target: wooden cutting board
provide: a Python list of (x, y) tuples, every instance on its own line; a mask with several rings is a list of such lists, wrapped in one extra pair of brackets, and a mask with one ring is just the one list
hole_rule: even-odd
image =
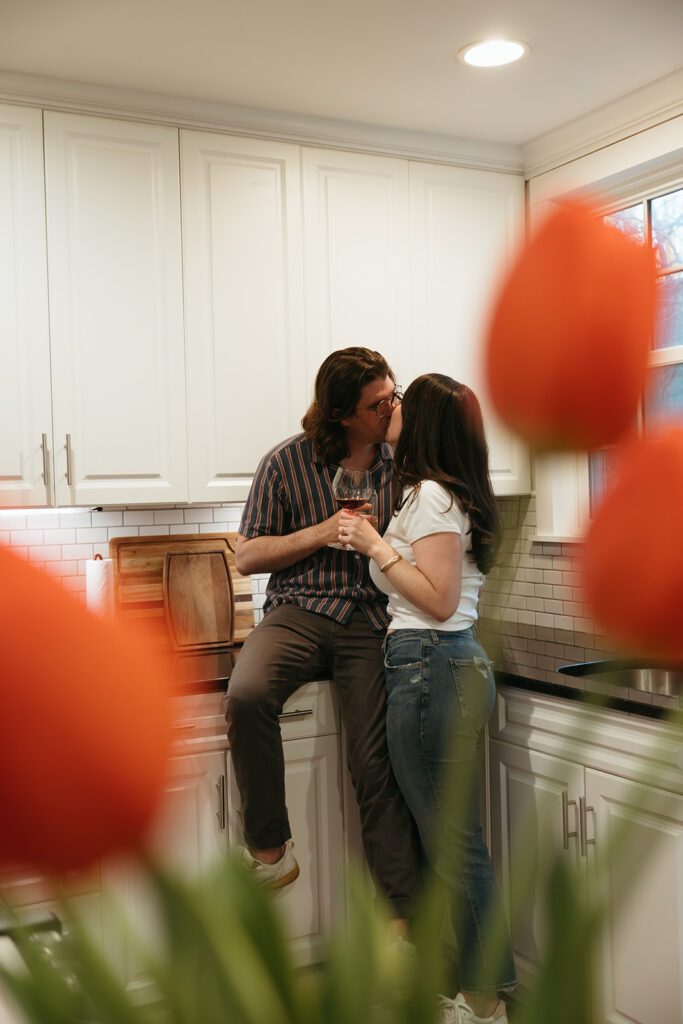
[(254, 609), (250, 579), (237, 573), (234, 558), (235, 533), (168, 535), (113, 538), (109, 544), (114, 570), (115, 613), (123, 619), (142, 621), (160, 645), (178, 650), (213, 650), (241, 644), (254, 626)]
[(227, 549), (222, 547), (198, 551), (189, 542), (186, 550), (176, 549), (165, 553), (162, 582), (165, 618), (171, 642), (176, 650), (208, 650), (232, 646), (234, 622), (233, 617), (234, 598)]

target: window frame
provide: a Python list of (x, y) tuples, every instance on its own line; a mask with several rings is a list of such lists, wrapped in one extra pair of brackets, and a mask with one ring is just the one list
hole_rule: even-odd
[[(574, 543), (581, 543), (591, 519), (590, 513), (589, 462), (588, 451), (566, 453), (536, 454), (534, 461), (534, 484), (537, 506), (537, 527), (532, 539), (536, 541)], [(638, 174), (635, 168), (612, 179), (568, 191), (549, 199), (545, 198), (536, 206), (534, 220), (540, 211), (550, 209), (568, 198), (588, 198), (595, 204), (598, 215), (605, 216), (683, 188), (683, 155), (677, 155), (674, 165), (668, 160), (665, 167), (649, 168)], [(650, 349), (648, 367), (683, 364), (683, 345), (659, 349)], [(642, 429), (643, 403), (641, 398), (638, 410), (638, 428)], [(596, 191), (599, 187), (600, 197), (596, 203)]]

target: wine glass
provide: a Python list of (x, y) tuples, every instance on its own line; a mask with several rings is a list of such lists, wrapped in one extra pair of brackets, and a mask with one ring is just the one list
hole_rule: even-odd
[[(332, 488), (336, 504), (340, 507), (352, 512), (359, 509), (371, 501), (373, 494), (371, 473), (367, 470), (350, 467), (339, 467), (332, 482)], [(336, 542), (332, 542), (328, 545), (343, 550), (350, 550), (350, 546)]]

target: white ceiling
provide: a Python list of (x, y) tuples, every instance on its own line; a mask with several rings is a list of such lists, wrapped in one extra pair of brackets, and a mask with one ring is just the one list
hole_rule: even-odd
[[(0, 70), (266, 109), (519, 145), (681, 68), (683, 61), (683, 0), (310, 0), (0, 0)], [(455, 60), (455, 52), (467, 42), (497, 35), (521, 39), (529, 44), (532, 52), (518, 64), (491, 70), (467, 68)]]

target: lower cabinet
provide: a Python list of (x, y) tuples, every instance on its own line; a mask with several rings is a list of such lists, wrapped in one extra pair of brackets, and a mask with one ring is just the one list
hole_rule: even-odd
[[(580, 896), (590, 908), (601, 908), (603, 919), (595, 964), (601, 996), (601, 1018), (608, 1024), (670, 1024), (683, 1019), (683, 766), (680, 756), (680, 730), (671, 724), (503, 688), (491, 726), (490, 754), (492, 854), (508, 906), (514, 954), (521, 983), (532, 984), (545, 946), (543, 881), (554, 858), (563, 857), (576, 873)], [(534, 882), (524, 899), (518, 896), (531, 878)]]
[[(332, 927), (344, 915), (344, 828), (343, 824), (341, 766), (338, 736), (317, 736), (304, 739), (284, 741), (286, 799), (300, 875), (295, 882), (272, 896), (280, 912), (291, 941), (291, 947), (295, 962), (300, 965), (310, 964), (322, 959), (326, 940)], [(242, 843), (239, 795), (228, 758), (231, 843)]]
[[(197, 877), (228, 852), (226, 799), (226, 756), (224, 750), (188, 754), (172, 758), (169, 764), (169, 779), (162, 808), (154, 827), (151, 845), (154, 856), (176, 874), (185, 878)], [(103, 877), (104, 951), (129, 992), (148, 1000), (152, 991), (142, 950), (162, 945), (159, 921), (146, 881), (133, 861), (122, 860), (107, 865)], [(127, 922), (127, 929), (121, 929), (121, 917)]]
[[(331, 686), (324, 682), (302, 687), (284, 707), (281, 721), (285, 759), (287, 805), (301, 874), (293, 884), (272, 896), (281, 913), (295, 962), (303, 966), (321, 960), (329, 930), (344, 916), (344, 822), (339, 717)], [(165, 800), (153, 831), (152, 848), (157, 857), (181, 877), (195, 877), (224, 857), (242, 842), (240, 803), (225, 732), (222, 694), (207, 694), (177, 699), (177, 756), (171, 759)], [(109, 864), (104, 874), (104, 947), (129, 991), (145, 1002), (154, 996), (137, 944), (154, 946), (162, 941), (156, 914), (143, 879), (132, 863)], [(129, 941), (108, 915), (123, 911), (130, 924)]]

